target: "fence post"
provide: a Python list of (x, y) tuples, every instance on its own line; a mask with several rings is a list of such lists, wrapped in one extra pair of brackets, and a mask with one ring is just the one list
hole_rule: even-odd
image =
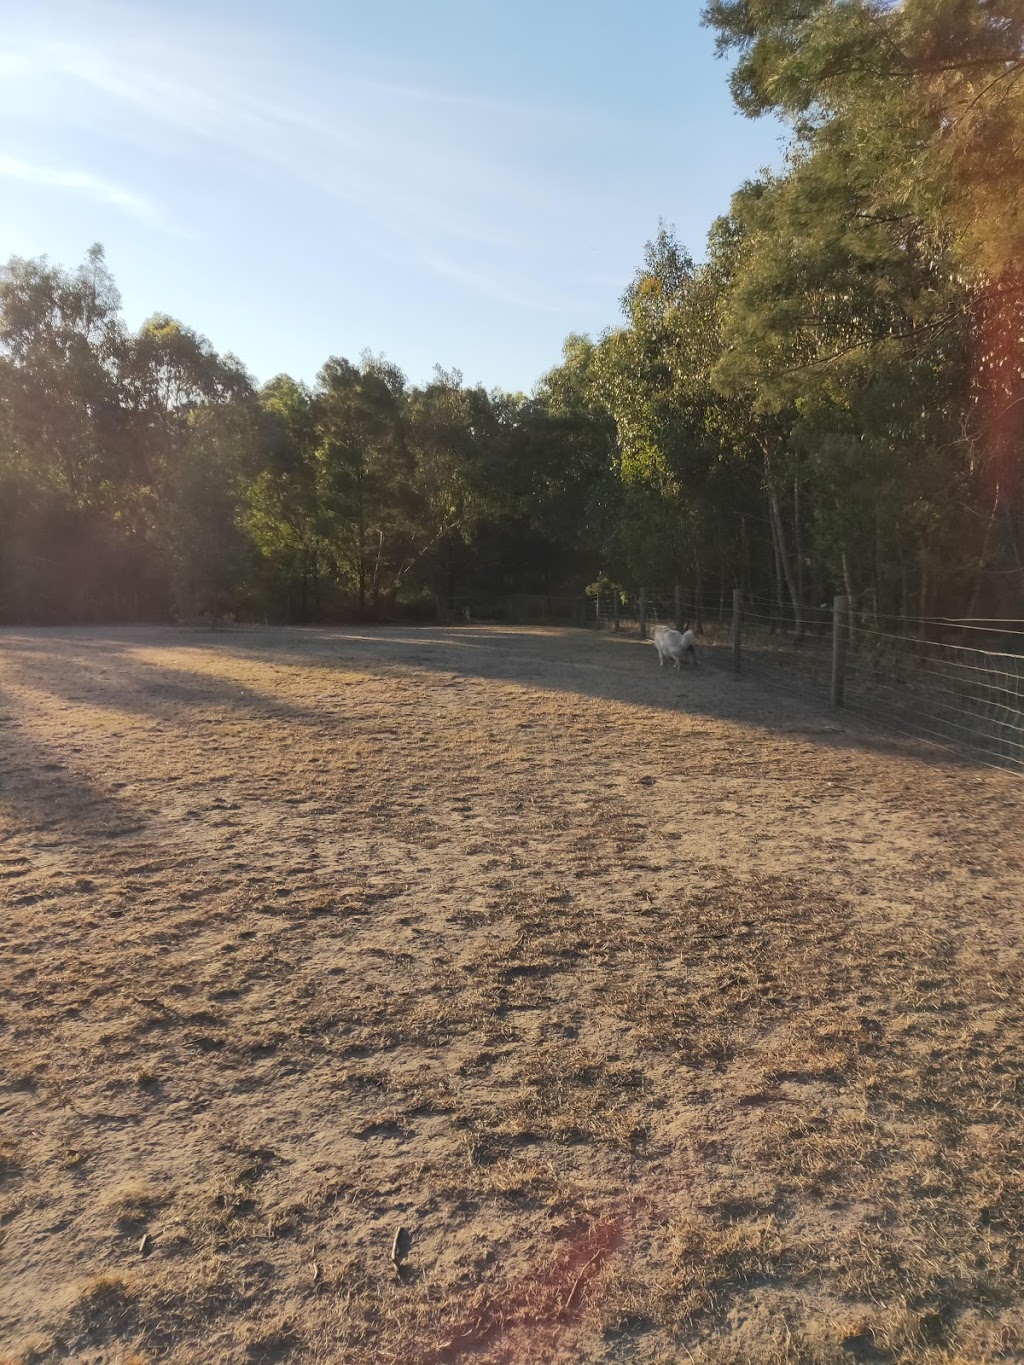
[(733, 672), (739, 674), (741, 666), (741, 632), (742, 610), (742, 589), (736, 587), (733, 591), (732, 629), (732, 656)]
[(619, 625), (620, 601), (618, 590), (612, 593), (612, 609), (613, 631), (619, 631)]
[(642, 586), (639, 596), (639, 635), (641, 640), (646, 639), (646, 592)]
[(678, 631), (682, 631), (684, 623), (683, 612), (682, 590), (681, 585), (675, 584), (674, 596), (675, 628)]
[(831, 701), (833, 706), (841, 708), (844, 704), (844, 693), (846, 650), (846, 632), (844, 628), (850, 600), (845, 596), (836, 596), (834, 600), (833, 613), (833, 635)]

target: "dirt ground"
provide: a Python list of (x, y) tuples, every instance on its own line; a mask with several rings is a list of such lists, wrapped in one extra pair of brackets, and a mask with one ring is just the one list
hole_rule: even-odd
[(466, 629), (8, 631), (0, 633), (0, 1357), (9, 1362), (516, 1362), (970, 1362), (1024, 1360), (1023, 782), (1011, 774), (964, 765), (733, 676), (710, 656), (694, 670), (660, 671), (651, 647), (582, 631)]

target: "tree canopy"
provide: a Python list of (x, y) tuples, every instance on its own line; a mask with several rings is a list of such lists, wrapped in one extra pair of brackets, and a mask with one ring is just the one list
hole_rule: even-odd
[(711, 0), (703, 14), (731, 68), (732, 94), (746, 115), (779, 114), (792, 130), (784, 165), (738, 188), (702, 244), (684, 244), (661, 222), (622, 298), (622, 321), (597, 337), (568, 336), (561, 361), (526, 395), (482, 390), (443, 368), (417, 386), (382, 356), (328, 357), (311, 386), (282, 374), (258, 388), (238, 359), (222, 355), (184, 323), (160, 314), (131, 333), (101, 246), (74, 269), (14, 258), (0, 272), (0, 605), (5, 620), (113, 619), (232, 610), (286, 619), (413, 612), (453, 597), (579, 591), (600, 574), (617, 583), (690, 584), (695, 591), (737, 585), (788, 604), (795, 617), (839, 587), (876, 610), (1015, 613), (1023, 584), (1024, 292), (1017, 263), (1024, 246), (1024, 2), (1015, 0)]

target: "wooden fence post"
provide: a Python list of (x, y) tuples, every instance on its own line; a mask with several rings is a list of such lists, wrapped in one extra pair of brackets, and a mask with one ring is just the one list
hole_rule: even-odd
[(741, 666), (741, 633), (742, 611), (742, 589), (733, 589), (732, 636), (732, 654), (733, 672), (739, 674)]
[(612, 608), (613, 630), (618, 632), (620, 621), (620, 598), (617, 590), (612, 593)]
[(834, 600), (833, 613), (833, 636), (831, 697), (832, 705), (836, 707), (844, 707), (844, 694), (846, 651), (846, 617), (850, 600), (845, 596), (836, 596)]
[(641, 587), (639, 597), (639, 635), (641, 640), (646, 639), (646, 593), (644, 588)]
[(675, 591), (674, 609), (675, 615), (675, 630), (682, 632), (684, 624), (682, 590), (681, 585), (675, 584)]

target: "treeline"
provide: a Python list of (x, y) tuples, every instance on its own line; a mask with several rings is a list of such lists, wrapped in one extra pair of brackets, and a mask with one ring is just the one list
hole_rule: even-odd
[(0, 281), (0, 610), (8, 621), (143, 619), (212, 611), (293, 620), (433, 610), (438, 600), (581, 591), (590, 582), (687, 586), (711, 594), (735, 585), (776, 600), (796, 617), (842, 589), (868, 614), (1020, 616), (1024, 573), (1024, 281), (1024, 7), (1019, 0), (713, 0), (704, 15), (733, 61), (732, 92), (745, 113), (779, 113), (792, 130), (785, 168), (741, 187), (711, 231), (699, 265), (668, 229), (660, 230), (623, 298), (624, 324), (596, 339), (569, 337), (562, 362), (528, 396), (470, 389), (454, 371), (416, 388), (383, 358), (329, 359), (310, 388), (282, 375), (258, 390), (242, 366), (175, 321), (160, 316), (130, 334), (100, 248), (74, 273), (37, 261), (11, 260)]
[(238, 359), (218, 355), (204, 338), (168, 317), (154, 317), (133, 335), (124, 327), (116, 289), (98, 245), (74, 273), (39, 261), (11, 260), (0, 277), (0, 607), (7, 621), (40, 622), (159, 619), (211, 613), (295, 621), (433, 609), (451, 596), (548, 591), (578, 577), (588, 559), (586, 503), (610, 477), (609, 459), (541, 398), (483, 392), (440, 370), (425, 388), (410, 387), (396, 367), (377, 357), (327, 360), (311, 388), (282, 375), (258, 389)]

